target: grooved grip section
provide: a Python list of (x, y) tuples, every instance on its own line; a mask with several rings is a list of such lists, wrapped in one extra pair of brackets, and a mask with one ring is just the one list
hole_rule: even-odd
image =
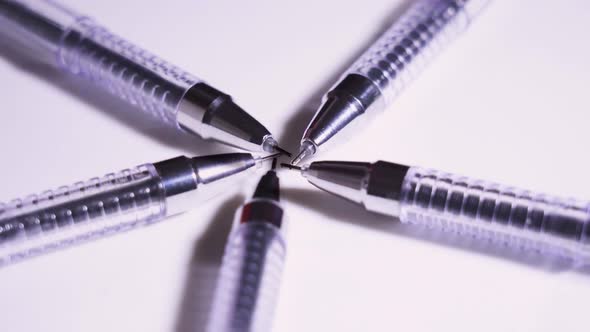
[(282, 236), (277, 228), (267, 223), (249, 223), (239, 225), (237, 229), (231, 233), (226, 246), (224, 256), (208, 326), (208, 331), (212, 332), (225, 331), (271, 331), (274, 308), (276, 303), (285, 256), (285, 248)]
[(385, 97), (386, 104), (391, 103), (398, 93), (417, 76), (422, 69), (444, 46), (458, 35), (467, 27), (469, 19), (462, 6), (470, 0), (462, 1), (440, 0), (421, 0), (410, 7), (376, 42), (349, 70), (345, 75), (354, 73), (366, 76), (378, 86)]
[(60, 65), (69, 71), (93, 82), (157, 118), (168, 125), (179, 128), (176, 118), (178, 104), (186, 91), (201, 80), (196, 77), (172, 65), (129, 42), (111, 33), (88, 18), (80, 18), (64, 35), (59, 52)]
[(16, 199), (6, 204), (0, 202), (0, 265), (110, 234), (127, 230), (136, 226), (154, 221), (165, 216), (165, 198), (158, 174), (153, 166), (148, 164), (132, 169), (124, 170), (116, 174), (112, 173), (100, 178), (95, 178), (69, 186), (43, 192), (39, 195), (32, 195), (22, 199)]
[(588, 262), (590, 257), (589, 245), (590, 239), (590, 203), (538, 194), (528, 191), (431, 170), (427, 170), (413, 167), (406, 176), (402, 188), (401, 212), (400, 219), (403, 222), (439, 227), (449, 230), (516, 246), (546, 252), (551, 252), (582, 262)]

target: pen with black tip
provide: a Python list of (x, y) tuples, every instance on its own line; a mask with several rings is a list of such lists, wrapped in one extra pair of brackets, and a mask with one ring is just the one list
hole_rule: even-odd
[(418, 73), (433, 56), (436, 52), (466, 29), (471, 21), (485, 6), (488, 0), (418, 0), (344, 73), (332, 89), (324, 96), (322, 105), (316, 113), (303, 134), (299, 153), (291, 163), (296, 164), (335, 143), (355, 134), (360, 124), (390, 106), (397, 95)]
[(23, 46), (27, 55), (41, 62), (45, 62), (92, 82), (98, 87), (123, 99), (163, 123), (177, 130), (217, 141), (250, 151), (283, 152), (271, 134), (265, 127), (233, 101), (231, 96), (206, 83), (197, 77), (163, 60), (133, 44), (115, 35), (86, 16), (77, 13), (51, 0), (1, 0), (0, 5), (0, 34), (15, 44)]
[(252, 198), (245, 203), (237, 212), (233, 227), (228, 238), (210, 315), (207, 332), (263, 332), (272, 330), (273, 315), (277, 300), (286, 252), (286, 222), (280, 201), (279, 180), (275, 172), (274, 168), (261, 178)]
[(301, 167), (283, 164), (287, 168), (298, 170), (314, 186), (363, 206), (367, 210), (399, 218), (402, 223), (416, 224), (448, 230), (486, 240), (564, 257), (580, 265), (590, 264), (590, 202), (552, 196), (433, 170), (382, 161), (373, 163), (338, 161), (320, 161)]
[(0, 266), (83, 242), (132, 229), (138, 226), (147, 225), (198, 206), (199, 203), (220, 193), (229, 186), (252, 175), (264, 161), (275, 157), (279, 154), (262, 157), (256, 157), (248, 153), (232, 153), (189, 158), (182, 156), (125, 170), (66, 186), (0, 204)]

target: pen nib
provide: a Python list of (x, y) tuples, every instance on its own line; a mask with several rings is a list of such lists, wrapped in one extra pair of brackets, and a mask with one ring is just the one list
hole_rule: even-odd
[(290, 152), (284, 149), (279, 146), (277, 141), (271, 136), (267, 136), (267, 138), (266, 136), (262, 145), (264, 151), (271, 152), (280, 152), (280, 153), (288, 156), (289, 157), (293, 156)]
[(315, 146), (311, 142), (307, 141), (304, 141), (301, 145), (299, 154), (292, 160), (291, 164), (295, 165), (299, 164), (302, 160), (311, 155), (315, 154), (316, 150)]
[(282, 168), (286, 168), (292, 170), (300, 170), (298, 171), (302, 170), (302, 168), (298, 166), (286, 163), (282, 163), (280, 164)]

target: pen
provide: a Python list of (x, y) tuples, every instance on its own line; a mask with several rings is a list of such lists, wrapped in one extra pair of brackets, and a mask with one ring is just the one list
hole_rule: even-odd
[(80, 182), (20, 199), (13, 200), (6, 204), (0, 202), (0, 266), (82, 242), (129, 230), (138, 226), (147, 225), (195, 207), (195, 202), (202, 201), (219, 193), (228, 186), (249, 175), (264, 161), (277, 156), (277, 154), (259, 158), (247, 153), (231, 153), (190, 158), (182, 156), (109, 174), (101, 178), (93, 178), (85, 182)]
[(581, 265), (590, 263), (590, 202), (556, 197), (438, 171), (381, 161), (374, 163), (335, 161), (323, 161), (300, 167), (286, 164), (282, 166), (299, 171), (313, 185), (321, 189), (364, 206), (367, 210), (399, 218), (401, 222), (439, 228), (496, 242), (568, 258)]
[(133, 44), (113, 34), (86, 16), (81, 15), (51, 0), (2, 0), (0, 4), (0, 32), (28, 49), (28, 55), (92, 82), (97, 86), (123, 99), (152, 116), (162, 123), (180, 131), (219, 141), (245, 150), (288, 153), (280, 148), (270, 132), (254, 118), (234, 102), (231, 96), (206, 83), (197, 77), (155, 56)]
[(466, 29), (471, 21), (486, 4), (488, 0), (418, 0), (342, 75), (335, 86), (323, 97), (323, 103), (309, 124), (302, 137), (299, 154), (293, 159), (292, 164), (297, 164), (307, 157), (314, 155), (323, 146), (334, 145), (335, 141), (334, 136), (347, 137), (355, 134), (358, 125), (387, 108), (398, 94), (439, 49)]
[(251, 200), (247, 201), (237, 213), (232, 230), (228, 238), (221, 267), (210, 316), (207, 331), (212, 332), (260, 332), (271, 331), (273, 316), (279, 289), (286, 251), (285, 229), (286, 225), (283, 216), (283, 209), (279, 202), (279, 180), (273, 168), (260, 181)]

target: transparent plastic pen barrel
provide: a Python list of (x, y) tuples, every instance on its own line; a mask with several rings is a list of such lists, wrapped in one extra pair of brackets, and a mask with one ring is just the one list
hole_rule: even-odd
[(590, 203), (553, 197), (491, 183), (480, 181), (432, 170), (426, 170), (414, 167), (408, 171), (402, 186), (400, 221), (438, 227), (524, 248), (553, 253), (570, 258), (580, 263), (590, 263)]
[(271, 331), (274, 310), (277, 300), (286, 250), (282, 232), (278, 227), (262, 221), (237, 225), (230, 235), (226, 247), (207, 331), (213, 332), (238, 331)]
[(63, 38), (59, 53), (60, 64), (69, 71), (101, 85), (112, 93), (137, 106), (171, 126), (177, 127), (177, 116), (178, 106), (183, 96), (190, 87), (197, 83), (199, 79), (128, 42), (110, 33), (105, 29), (95, 24), (89, 18), (80, 18)]
[(88, 18), (75, 13), (52, 1), (42, 0), (8, 0), (0, 3), (0, 23), (5, 33), (9, 33), (34, 50), (34, 55), (41, 58), (52, 59), (54, 65), (91, 81), (158, 118), (169, 125), (178, 128), (176, 117), (180, 101), (189, 88), (201, 80), (129, 42), (111, 33)]
[(0, 204), (0, 265), (6, 264), (43, 253), (114, 233), (120, 232), (161, 219), (166, 214), (165, 197), (160, 179), (153, 165), (148, 164), (132, 169), (124, 170), (116, 174), (109, 174), (101, 178), (94, 178), (88, 181), (34, 195), (5, 204)]
[(388, 29), (342, 77), (352, 74), (359, 74), (368, 78), (379, 88), (385, 99), (386, 104), (392, 102), (395, 97), (444, 46), (466, 29), (474, 15), (486, 4), (488, 0), (419, 0), (414, 4)]

